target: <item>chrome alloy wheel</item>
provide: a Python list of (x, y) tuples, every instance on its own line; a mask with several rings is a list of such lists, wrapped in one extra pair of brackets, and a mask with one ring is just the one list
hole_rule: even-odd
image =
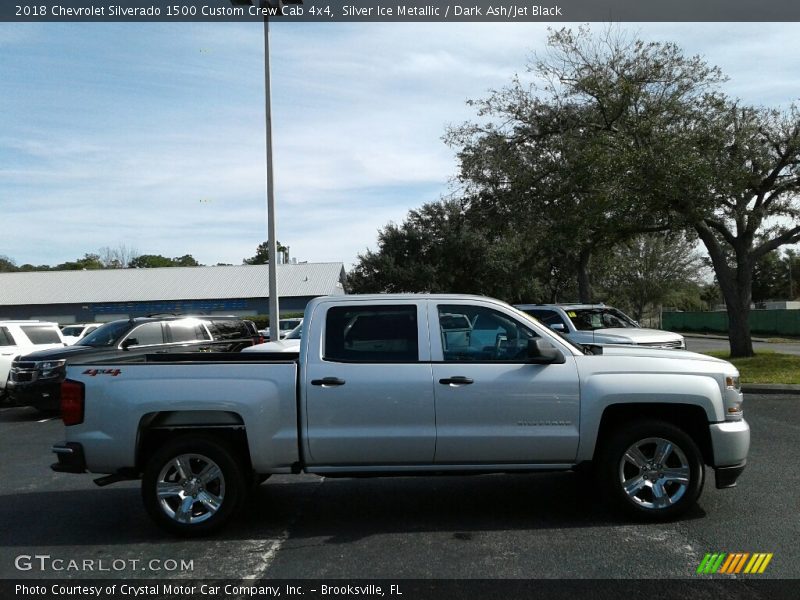
[(661, 437), (650, 437), (636, 442), (627, 449), (619, 462), (619, 478), (624, 492), (630, 501), (644, 509), (658, 510), (667, 508), (678, 502), (685, 494), (689, 486), (691, 471), (686, 455), (675, 443)]
[(212, 459), (199, 454), (180, 454), (170, 461), (161, 469), (157, 481), (157, 496), (160, 507), (168, 517), (179, 523), (186, 524), (196, 524), (208, 520), (219, 510), (223, 502), (225, 493), (225, 479), (221, 469)]

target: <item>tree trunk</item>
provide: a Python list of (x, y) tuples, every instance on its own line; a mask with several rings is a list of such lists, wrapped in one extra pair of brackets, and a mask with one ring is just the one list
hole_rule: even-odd
[(750, 307), (748, 302), (747, 306), (734, 308), (728, 303), (727, 307), (729, 322), (729, 338), (731, 353), (731, 358), (749, 357), (754, 355), (749, 322)]
[(589, 268), (592, 252), (589, 248), (581, 251), (578, 261), (578, 283), (579, 301), (582, 303), (592, 303), (593, 297)]
[(729, 328), (728, 334), (732, 358), (749, 357), (754, 355), (749, 324), (750, 305), (752, 296), (752, 260), (748, 250), (748, 245), (744, 244), (734, 247), (737, 265), (735, 269), (728, 266), (725, 256), (718, 242), (711, 231), (705, 223), (701, 222), (695, 225), (696, 231), (709, 252), (726, 306), (728, 316)]
[(731, 353), (731, 358), (749, 357), (754, 356), (749, 320), (750, 307), (752, 296), (752, 267), (747, 257), (737, 257), (737, 269), (729, 271), (729, 277), (724, 278), (729, 280), (724, 284), (718, 276), (726, 305), (729, 329), (728, 334)]

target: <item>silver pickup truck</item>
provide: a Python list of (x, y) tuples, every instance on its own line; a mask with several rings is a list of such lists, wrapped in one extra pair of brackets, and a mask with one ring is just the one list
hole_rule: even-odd
[(54, 446), (56, 471), (106, 474), (97, 484), (141, 478), (144, 504), (151, 517), (166, 530), (183, 535), (203, 534), (220, 526), (236, 513), (251, 486), (272, 474), (311, 473), (325, 476), (471, 473), (576, 470), (595, 477), (612, 503), (635, 518), (658, 520), (677, 517), (697, 501), (704, 483), (704, 464), (715, 468), (717, 488), (733, 487), (745, 464), (750, 442), (737, 370), (728, 362), (688, 352), (631, 347), (576, 347), (524, 313), (493, 299), (460, 295), (379, 295), (317, 298), (308, 304), (299, 353), (239, 353), (152, 356), (153, 362), (70, 365), (60, 393), (67, 440)]

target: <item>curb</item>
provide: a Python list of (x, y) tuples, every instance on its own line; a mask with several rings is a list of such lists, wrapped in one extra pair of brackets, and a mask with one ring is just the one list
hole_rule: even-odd
[[(702, 339), (706, 339), (723, 340), (727, 341), (729, 340), (728, 336), (711, 334), (706, 334), (696, 333), (686, 332), (688, 333), (676, 332), (678, 333), (686, 338)], [(756, 342), (771, 343), (768, 338), (756, 337), (751, 337), (751, 341)]]
[(769, 394), (796, 395), (800, 395), (800, 385), (784, 384), (763, 384), (754, 383), (750, 384), (742, 384), (742, 393)]

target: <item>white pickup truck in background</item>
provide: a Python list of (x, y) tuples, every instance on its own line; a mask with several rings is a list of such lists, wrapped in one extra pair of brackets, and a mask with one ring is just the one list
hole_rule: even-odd
[(653, 520), (675, 518), (696, 503), (704, 483), (704, 464), (715, 469), (717, 487), (732, 487), (745, 466), (750, 440), (736, 368), (727, 362), (694, 353), (637, 347), (576, 347), (520, 311), (493, 299), (459, 295), (381, 295), (316, 298), (307, 305), (299, 353), (240, 353), (153, 356), (150, 363), (101, 363), (69, 366), (60, 396), (67, 440), (54, 446), (56, 471), (105, 473), (98, 485), (141, 477), (144, 504), (151, 517), (166, 530), (183, 535), (203, 534), (222, 525), (238, 511), (251, 484), (272, 474), (308, 472), (327, 476), (472, 473), (569, 470), (590, 466), (607, 498), (630, 516)]

